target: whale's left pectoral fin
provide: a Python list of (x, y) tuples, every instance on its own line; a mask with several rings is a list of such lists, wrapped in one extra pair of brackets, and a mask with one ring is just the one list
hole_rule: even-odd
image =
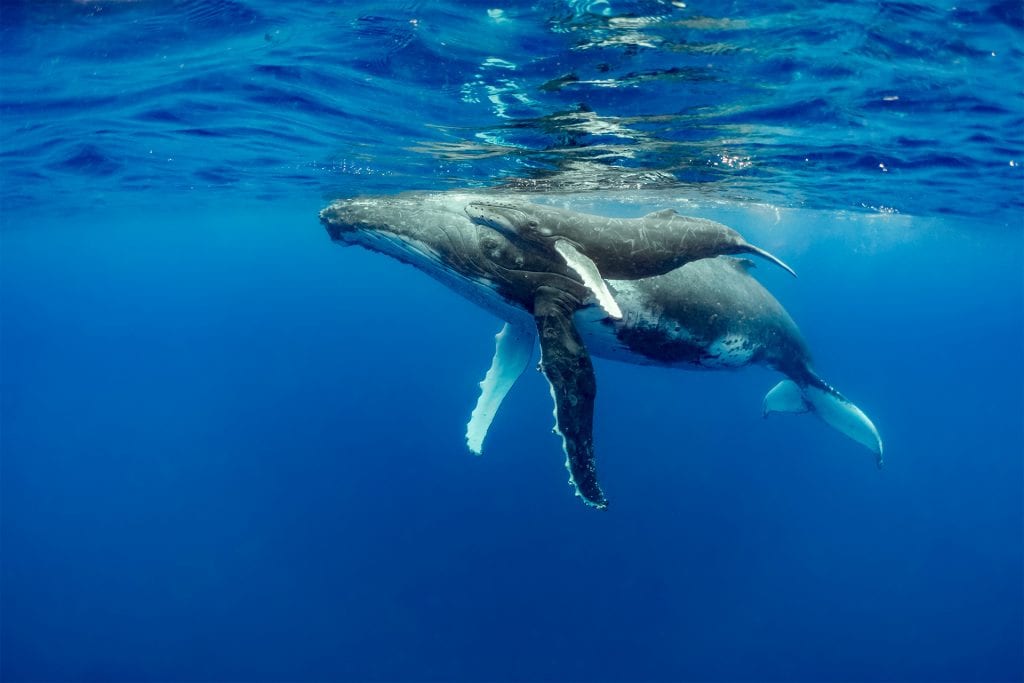
[(534, 313), (541, 346), (541, 368), (549, 383), (555, 407), (555, 431), (562, 437), (570, 481), (587, 504), (602, 509), (608, 506), (598, 482), (594, 458), (592, 430), (596, 383), (592, 362), (573, 321), (573, 314), (580, 303), (564, 292), (548, 287), (540, 287), (537, 293), (534, 306)]
[(572, 270), (582, 279), (583, 283), (593, 294), (602, 308), (612, 318), (619, 319), (623, 318), (621, 310), (607, 286), (596, 264), (587, 256), (566, 240), (557, 240), (554, 244), (554, 248)]
[(495, 336), (495, 351), (491, 365), (480, 385), (481, 392), (468, 424), (466, 434), (467, 444), (471, 452), (478, 455), (482, 453), (482, 445), (491, 424), (501, 404), (508, 392), (522, 374), (533, 355), (536, 333), (528, 319), (514, 323), (506, 323), (500, 332)]

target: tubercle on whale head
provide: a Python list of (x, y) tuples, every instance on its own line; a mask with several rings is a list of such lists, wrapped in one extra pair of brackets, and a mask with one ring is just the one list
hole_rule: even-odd
[(514, 205), (509, 203), (478, 201), (467, 204), (464, 210), (474, 223), (492, 228), (509, 236), (515, 237), (522, 232), (533, 233), (539, 229), (539, 222)]

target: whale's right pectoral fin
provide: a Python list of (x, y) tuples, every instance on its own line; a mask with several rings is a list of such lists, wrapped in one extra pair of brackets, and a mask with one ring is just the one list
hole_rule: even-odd
[(879, 433), (873, 423), (861, 409), (823, 382), (818, 386), (811, 384), (801, 386), (790, 380), (783, 380), (764, 396), (763, 413), (765, 417), (773, 413), (792, 413), (813, 412), (830, 426), (869, 449), (876, 457), (876, 463), (879, 468), (883, 465), (883, 444)]
[(566, 240), (557, 240), (554, 244), (554, 248), (572, 270), (582, 279), (583, 283), (593, 294), (602, 308), (612, 318), (619, 319), (623, 318), (621, 310), (608, 288), (595, 262)]
[(466, 434), (467, 444), (471, 452), (478, 455), (482, 454), (482, 446), (490, 426), (501, 404), (508, 392), (522, 374), (533, 355), (536, 333), (528, 318), (524, 321), (506, 323), (495, 339), (495, 351), (491, 365), (484, 378), (480, 383), (481, 392), (468, 424)]
[(592, 429), (596, 384), (595, 374), (589, 355), (573, 322), (573, 314), (580, 303), (564, 292), (545, 286), (538, 289), (534, 305), (534, 313), (541, 346), (541, 368), (549, 383), (554, 404), (555, 430), (562, 438), (571, 484), (575, 485), (576, 493), (589, 505), (602, 509), (608, 505), (598, 482), (594, 458)]

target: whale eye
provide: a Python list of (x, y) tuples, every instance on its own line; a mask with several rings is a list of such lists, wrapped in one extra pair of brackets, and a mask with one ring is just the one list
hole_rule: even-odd
[(534, 220), (529, 220), (527, 226), (531, 229), (536, 230), (539, 226), (539, 225), (538, 221)]

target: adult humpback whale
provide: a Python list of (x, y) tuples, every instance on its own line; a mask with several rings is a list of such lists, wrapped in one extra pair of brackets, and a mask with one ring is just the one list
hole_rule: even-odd
[(813, 372), (808, 350), (794, 322), (777, 301), (747, 272), (751, 262), (726, 256), (701, 260), (655, 277), (609, 282), (624, 312), (618, 321), (604, 314), (574, 270), (549, 251), (526, 248), (486, 224), (475, 223), (466, 213), (466, 206), (488, 195), (461, 193), (410, 193), (401, 195), (337, 200), (321, 211), (319, 218), (334, 242), (357, 244), (413, 265), (507, 322), (496, 338), (496, 351), (466, 431), (469, 449), (479, 454), (488, 428), (503, 399), (530, 361), (535, 339), (540, 339), (542, 367), (555, 402), (555, 430), (562, 436), (571, 482), (587, 504), (604, 509), (607, 503), (597, 479), (592, 438), (592, 423), (596, 384), (590, 353), (627, 362), (693, 369), (735, 368), (755, 363), (767, 364), (788, 376), (765, 396), (763, 412), (813, 412), (833, 427), (867, 447), (882, 462), (882, 441), (870, 418)]
[(771, 261), (795, 276), (795, 272), (774, 255), (749, 243), (736, 231), (720, 223), (701, 218), (682, 216), (670, 208), (633, 219), (598, 216), (523, 201), (504, 199), (479, 199), (466, 206), (466, 213), (476, 222), (495, 228), (514, 240), (521, 240), (556, 251), (578, 275), (610, 316), (621, 319), (621, 311), (602, 278), (633, 280), (664, 274), (692, 261), (721, 255), (754, 254)]

